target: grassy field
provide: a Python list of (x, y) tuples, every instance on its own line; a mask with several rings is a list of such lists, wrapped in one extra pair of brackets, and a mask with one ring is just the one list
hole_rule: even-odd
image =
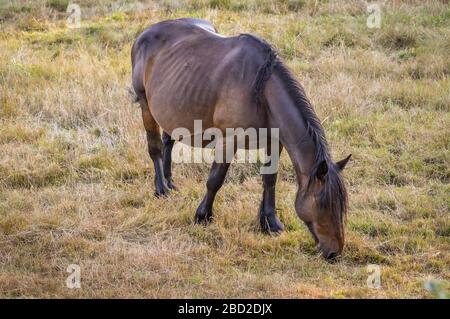
[[(448, 1), (381, 1), (381, 28), (368, 28), (365, 1), (264, 0), (260, 1), (215, 0), (142, 2), (75, 0), (81, 9), (81, 28), (66, 27), (68, 0), (0, 1), (0, 297), (228, 297), (335, 298), (428, 298), (436, 296), (436, 290), (448, 291), (450, 274), (450, 165), (450, 11)], [(215, 204), (215, 222), (207, 227), (193, 225), (194, 212), (203, 195), (209, 167), (205, 164), (182, 164), (174, 166), (174, 178), (180, 190), (166, 199), (154, 199), (153, 169), (147, 153), (145, 137), (139, 108), (132, 104), (126, 89), (131, 83), (130, 49), (134, 39), (145, 27), (159, 20), (182, 17), (198, 17), (210, 20), (222, 34), (254, 33), (271, 42), (304, 86), (322, 121), (335, 159), (353, 153), (353, 160), (345, 172), (350, 202), (346, 245), (343, 257), (335, 265), (318, 258), (311, 235), (296, 216), (293, 205), (296, 187), (292, 165), (284, 152), (277, 187), (278, 212), (287, 230), (275, 238), (260, 233), (256, 217), (263, 187), (255, 165), (234, 164)], [(67, 268), (70, 263), (81, 266), (81, 289), (66, 288)], [(366, 285), (368, 264), (381, 266), (381, 289), (371, 289)]]

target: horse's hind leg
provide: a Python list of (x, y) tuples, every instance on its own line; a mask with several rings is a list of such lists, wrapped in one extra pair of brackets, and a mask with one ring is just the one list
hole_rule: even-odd
[(214, 162), (211, 169), (210, 174), (208, 178), (207, 185), (207, 192), (204, 198), (196, 211), (195, 220), (196, 223), (206, 223), (212, 220), (212, 210), (214, 199), (216, 194), (223, 184), (226, 176), (230, 163), (220, 163)]
[[(276, 187), (277, 173), (271, 174), (262, 174), (263, 185), (264, 189), (263, 192), (263, 196), (260, 207), (259, 214), (260, 225), (263, 231), (273, 234), (283, 231), (284, 227), (276, 215), (275, 194)], [(280, 154), (282, 149), (280, 144)]]
[(153, 162), (155, 171), (155, 196), (159, 197), (168, 194), (169, 189), (165, 180), (163, 169), (162, 158), (162, 144), (160, 130), (159, 126), (156, 122), (151, 114), (146, 102), (141, 100), (141, 105), (143, 121), (146, 132), (147, 137), (148, 149), (149, 155)]
[(171, 168), (172, 158), (172, 152), (173, 146), (175, 141), (173, 140), (169, 134), (164, 131), (163, 132), (162, 138), (163, 146), (163, 166), (164, 176), (166, 180), (168, 188), (176, 190), (177, 189), (175, 185), (173, 184)]

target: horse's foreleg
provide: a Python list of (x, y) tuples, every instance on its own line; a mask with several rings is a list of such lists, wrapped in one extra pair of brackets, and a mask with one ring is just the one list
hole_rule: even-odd
[(226, 176), (230, 163), (220, 163), (214, 162), (211, 169), (208, 179), (207, 184), (207, 192), (204, 198), (196, 211), (195, 220), (196, 223), (206, 223), (212, 220), (212, 209), (215, 196), (218, 191), (222, 186)]
[[(273, 233), (278, 233), (283, 231), (284, 227), (276, 215), (275, 195), (276, 191), (276, 187), (277, 173), (271, 174), (262, 174), (263, 185), (264, 189), (263, 192), (263, 196), (260, 207), (259, 214), (259, 218), (261, 227), (264, 232)], [(282, 149), (280, 144), (280, 154)]]
[(163, 170), (162, 157), (162, 144), (160, 130), (159, 126), (156, 122), (152, 116), (148, 107), (147, 103), (141, 101), (142, 116), (147, 138), (148, 150), (150, 157), (153, 162), (155, 171), (155, 196), (159, 197), (167, 194), (169, 190), (166, 183)]
[(176, 186), (173, 184), (171, 168), (172, 158), (172, 152), (173, 146), (175, 141), (173, 140), (169, 134), (163, 131), (162, 139), (163, 145), (163, 166), (164, 176), (166, 180), (168, 188), (176, 190)]

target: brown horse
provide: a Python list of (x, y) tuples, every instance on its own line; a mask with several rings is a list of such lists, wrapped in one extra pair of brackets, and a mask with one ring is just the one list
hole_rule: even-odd
[[(174, 140), (170, 137), (175, 128), (184, 127), (193, 132), (194, 120), (201, 120), (204, 129), (215, 128), (225, 132), (226, 128), (278, 128), (280, 145), (286, 149), (293, 163), (298, 184), (295, 206), (298, 216), (305, 223), (325, 258), (333, 259), (341, 253), (344, 245), (344, 227), (347, 208), (347, 194), (341, 174), (350, 157), (336, 163), (332, 160), (321, 123), (317, 117), (302, 87), (276, 55), (274, 49), (264, 41), (252, 35), (244, 34), (233, 37), (224, 37), (216, 33), (215, 28), (206, 21), (197, 19), (179, 19), (156, 23), (141, 33), (132, 47), (132, 81), (137, 100), (141, 106), (144, 125), (147, 134), (148, 150), (155, 169), (155, 195), (160, 196), (175, 188), (171, 173), (171, 156)], [(259, 218), (262, 229), (271, 233), (277, 233), (283, 230), (283, 225), (276, 216), (275, 201), (275, 188), (277, 173), (262, 175), (264, 189), (259, 214)], [(195, 222), (206, 222), (212, 219), (212, 209), (214, 198), (224, 181), (230, 162), (214, 162), (207, 183), (207, 192), (196, 213)], [(160, 129), (164, 130), (161, 140)]]

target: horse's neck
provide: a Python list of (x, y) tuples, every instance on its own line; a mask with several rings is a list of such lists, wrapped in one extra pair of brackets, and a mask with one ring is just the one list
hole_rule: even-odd
[(280, 79), (276, 76), (272, 76), (266, 83), (265, 94), (269, 109), (269, 126), (272, 128), (279, 128), (279, 135), (281, 143), (287, 151), (293, 163), (297, 176), (300, 187), (304, 183), (313, 168), (315, 157), (316, 147), (307, 129), (306, 123), (300, 111), (286, 91)]

